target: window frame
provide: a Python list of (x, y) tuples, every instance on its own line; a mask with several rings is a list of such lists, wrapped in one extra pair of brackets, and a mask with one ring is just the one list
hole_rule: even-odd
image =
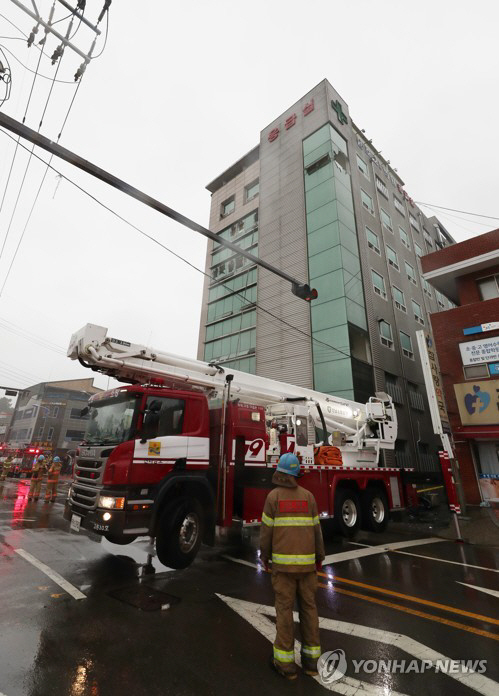
[[(374, 201), (372, 197), (361, 187), (360, 189), (361, 195), (360, 193), (362, 207), (368, 211), (373, 217), (375, 217), (374, 206)], [(371, 203), (371, 207), (368, 207), (365, 202), (363, 198), (363, 194), (369, 199)]]
[[(411, 336), (405, 332), (399, 329), (399, 337), (402, 354), (409, 359), (414, 360), (414, 350)], [(408, 348), (404, 348), (402, 338), (402, 336), (405, 336), (409, 339), (409, 343), (411, 347), (410, 351)]]
[[(397, 253), (390, 245), (386, 244), (385, 245), (385, 251), (388, 265), (392, 267), (396, 270), (400, 272), (400, 267)], [(390, 250), (394, 254), (396, 261), (392, 261), (389, 257), (388, 250)]]
[[(381, 299), (387, 300), (386, 283), (385, 278), (379, 273), (375, 269), (371, 269), (371, 278), (373, 286), (373, 292), (383, 298)], [(383, 286), (383, 291), (375, 284), (374, 279), (374, 275), (378, 276), (382, 280)]]
[[(417, 281), (416, 270), (408, 261), (404, 259), (404, 264), (407, 276), (410, 282), (417, 286)], [(409, 267), (413, 270), (414, 274), (415, 275), (410, 274), (407, 269)]]
[[(220, 204), (220, 219), (223, 219), (229, 216), (235, 212), (235, 196), (234, 193)], [(226, 206), (230, 204), (230, 203), (234, 203), (234, 206), (232, 210), (228, 212), (225, 211)]]
[[(368, 247), (376, 253), (381, 256), (381, 254), (379, 242), (379, 237), (377, 233), (372, 230), (366, 225), (365, 226), (367, 243)], [(375, 236), (378, 244), (377, 248), (370, 242), (369, 237), (369, 233), (370, 233)]]
[[(391, 217), (380, 205), (380, 219), (383, 227), (385, 227), (389, 232), (393, 234), (393, 222)], [(384, 214), (388, 219), (390, 223), (389, 225), (384, 221), (383, 216)]]
[[(404, 228), (399, 225), (398, 227), (400, 240), (401, 240), (402, 245), (410, 251), (412, 251), (410, 244), (410, 239), (408, 234)], [(405, 241), (401, 233), (405, 235), (406, 239)]]
[[(379, 319), (378, 322), (378, 330), (381, 344), (391, 350), (394, 350), (394, 346), (393, 335), (392, 327), (390, 323), (383, 319)], [(381, 327), (382, 323), (389, 327), (390, 334), (391, 338), (387, 338), (382, 334)]]
[[(357, 168), (365, 178), (370, 182), (370, 178), (368, 166), (366, 162), (362, 159), (358, 153), (356, 153)], [(359, 165), (359, 160), (364, 166), (366, 171), (364, 173), (364, 171)]]
[[(392, 285), (392, 290), (393, 300), (396, 308), (400, 311), (407, 313), (407, 309), (406, 304), (404, 292), (401, 289), (394, 285)], [(400, 293), (401, 293), (403, 302), (402, 303), (395, 299), (395, 296), (393, 292), (395, 290)]]
[[(259, 178), (257, 178), (249, 184), (244, 187), (244, 197), (245, 203), (247, 203), (253, 200), (258, 197), (259, 197)], [(254, 186), (258, 184), (258, 190), (253, 196), (249, 197), (248, 194), (249, 189), (254, 187)]]

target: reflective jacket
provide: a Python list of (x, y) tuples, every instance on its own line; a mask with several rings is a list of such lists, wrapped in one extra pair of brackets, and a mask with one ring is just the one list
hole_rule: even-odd
[(316, 502), (312, 493), (297, 484), (296, 478), (276, 471), (271, 482), (278, 486), (269, 493), (265, 502), (260, 533), (260, 551), (262, 560), (266, 562), (272, 559), (272, 571), (297, 572), (308, 572), (315, 571), (317, 563), (322, 562), (325, 557), (324, 546)]
[(47, 482), (57, 482), (58, 480), (62, 465), (62, 462), (55, 462), (53, 460), (48, 471)]

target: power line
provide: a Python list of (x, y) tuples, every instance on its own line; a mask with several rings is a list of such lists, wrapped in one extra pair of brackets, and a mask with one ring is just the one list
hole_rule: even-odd
[[(132, 223), (81, 186), (47, 162), (37, 154), (33, 153), (36, 158), (43, 162), (52, 170), (102, 207), (126, 224), (134, 229), (140, 234), (153, 242), (198, 272), (214, 281), (215, 279), (210, 274), (199, 268), (183, 257), (169, 248), (154, 237), (141, 229)], [(350, 359), (351, 355), (315, 337), (290, 323), (273, 313), (269, 310), (255, 303), (256, 308), (278, 321), (313, 341), (345, 356)], [(247, 299), (239, 292), (222, 283), (223, 286), (233, 294), (238, 295), (247, 302)], [(13, 136), (2, 128), (0, 130), (6, 135), (14, 141)], [(30, 149), (21, 144), (26, 151)]]
[(426, 206), (431, 208), (435, 208), (464, 214), (484, 218), (486, 218), (499, 221), (499, 217), (490, 216), (454, 209), (433, 204), (429, 204), (421, 202), (415, 201), (416, 204)]
[[(7, 51), (20, 65), (28, 71), (44, 79), (51, 80), (54, 79), (41, 73), (37, 73), (29, 68), (9, 49), (3, 45), (3, 50)], [(56, 80), (57, 83), (62, 84), (67, 84), (74, 85), (74, 81)], [(42, 55), (49, 57), (41, 51), (40, 54), (40, 59)], [(4, 37), (7, 38), (14, 38), (12, 37)]]

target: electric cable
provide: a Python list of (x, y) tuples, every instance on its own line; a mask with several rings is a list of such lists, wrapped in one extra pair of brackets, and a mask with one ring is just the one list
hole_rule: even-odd
[(499, 217), (492, 216), (479, 214), (450, 208), (437, 205), (433, 204), (429, 204), (421, 202), (415, 201), (416, 205), (422, 205), (433, 208), (438, 208), (444, 210), (460, 213), (473, 216), (495, 220), (499, 221)]
[[(201, 274), (213, 280), (215, 280), (212, 276), (169, 248), (154, 237), (141, 229), (122, 216), (84, 188), (73, 180), (48, 163), (40, 156), (34, 153), (35, 157), (47, 165), (52, 170), (102, 207), (143, 236), (147, 238)], [(350, 359), (351, 355), (323, 341), (312, 336), (312, 335), (281, 318), (269, 310), (256, 303), (255, 304), (256, 308), (295, 331), (301, 334), (311, 340)], [(245, 299), (239, 292), (222, 283), (222, 285), (232, 293), (240, 296)], [(16, 140), (11, 134), (3, 129), (0, 129), (3, 133), (13, 140)], [(29, 148), (21, 144), (22, 147), (29, 152)]]
[(106, 30), (105, 35), (104, 44), (99, 54), (96, 55), (91, 57), (91, 60), (94, 60), (100, 57), (103, 53), (106, 47), (108, 37), (109, 23), (109, 12), (107, 9), (106, 14)]
[[(7, 51), (23, 68), (39, 77), (44, 79), (51, 80), (54, 79), (41, 73), (36, 73), (25, 65), (12, 51), (6, 47), (3, 47), (3, 50)], [(74, 81), (56, 80), (57, 84), (67, 84), (74, 85)], [(40, 56), (41, 58), (42, 54), (49, 57), (41, 51)], [(10, 36), (6, 38), (11, 38)]]
[[(462, 217), (463, 216), (454, 215), (448, 212), (443, 212), (434, 208), (428, 204), (420, 204), (432, 211), (436, 215), (440, 215), (446, 217), (451, 220), (457, 219), (469, 223), (467, 224), (478, 225), (484, 227), (486, 227), (490, 229), (491, 225), (490, 223), (479, 222)], [(461, 227), (461, 225), (457, 225)]]
[(26, 337), (34, 339), (44, 343), (51, 347), (60, 351), (64, 350), (63, 348), (54, 342), (40, 336), (8, 320), (3, 317), (0, 317), (0, 326), (2, 326), (7, 330), (14, 330), (23, 334), (27, 336)]

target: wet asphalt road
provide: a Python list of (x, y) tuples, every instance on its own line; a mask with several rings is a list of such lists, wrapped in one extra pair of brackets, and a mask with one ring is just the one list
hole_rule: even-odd
[[(71, 533), (62, 515), (67, 483), (61, 482), (56, 504), (27, 502), (28, 482), (10, 480), (0, 488), (0, 696), (124, 696), (269, 694), (326, 694), (326, 686), (301, 674), (295, 682), (287, 682), (270, 670), (273, 595), (269, 576), (256, 567), (256, 555), (251, 541), (236, 548), (204, 549), (192, 567), (184, 571), (170, 571), (155, 561), (157, 574), (139, 580), (139, 564), (146, 561), (146, 538), (121, 547), (91, 539), (86, 532)], [(354, 542), (345, 542), (324, 529), (329, 562), (319, 580), (318, 602), (323, 652), (342, 648), (346, 655), (347, 676), (328, 685), (331, 692), (351, 695), (430, 694), (440, 695), (499, 694), (499, 550), (488, 547), (461, 545), (422, 534), (420, 524), (417, 533), (403, 533), (390, 527), (382, 536), (361, 532)], [(381, 673), (355, 670), (354, 660), (410, 660), (416, 657), (431, 659), (441, 658), (488, 660), (485, 674), (450, 675), (428, 670), (423, 673)], [(33, 563), (33, 559), (72, 585), (65, 589)], [(76, 600), (70, 592), (81, 592), (85, 597)]]

